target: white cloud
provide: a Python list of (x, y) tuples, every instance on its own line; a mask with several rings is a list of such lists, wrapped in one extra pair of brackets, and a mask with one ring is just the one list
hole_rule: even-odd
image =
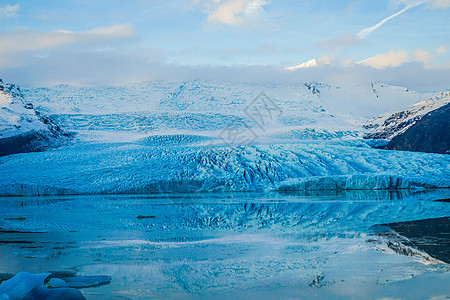
[(418, 49), (413, 52), (413, 57), (415, 61), (420, 62), (426, 65), (430, 64), (430, 62), (434, 59), (435, 55), (422, 49)]
[(450, 0), (427, 0), (426, 2), (430, 3), (432, 7), (437, 8), (446, 8), (450, 7)]
[[(424, 0), (420, 2), (426, 3), (433, 8), (449, 8), (450, 6), (450, 0)], [(391, 0), (396, 4), (406, 4), (408, 5), (418, 1), (416, 0)]]
[(7, 54), (25, 52), (30, 52), (50, 49), (61, 46), (67, 45), (82, 44), (86, 46), (92, 45), (97, 46), (101, 44), (133, 38), (135, 34), (133, 26), (128, 24), (120, 24), (107, 27), (100, 27), (89, 31), (81, 32), (76, 32), (64, 30), (60, 30), (49, 32), (41, 32), (26, 28), (20, 28), (6, 33), (0, 34), (0, 54)]
[[(417, 1), (417, 0), (412, 2), (408, 0), (409, 3), (404, 2), (407, 4), (404, 8), (397, 12), (385, 18), (374, 25), (363, 29), (356, 34), (351, 34), (345, 35), (330, 39), (322, 41), (319, 45), (326, 50), (338, 50), (342, 48), (346, 48), (358, 44), (369, 35), (389, 21), (415, 7), (422, 5), (424, 2), (423, 0)], [(399, 1), (405, 1), (401, 0)]]
[(219, 24), (236, 25), (240, 24), (248, 18), (264, 12), (264, 7), (271, 2), (267, 0), (195, 0), (191, 3), (198, 6), (199, 4), (207, 13), (207, 21), (214, 24)]
[(447, 52), (448, 51), (446, 47), (442, 46), (438, 48), (437, 47), (436, 54), (441, 55), (445, 55)]
[(390, 84), (410, 87), (416, 90), (431, 91), (447, 90), (450, 85), (450, 64), (445, 68), (426, 68), (423, 64), (411, 62), (395, 67), (377, 69), (363, 64), (344, 64), (336, 63), (308, 68), (302, 68), (292, 71), (288, 71), (275, 67), (252, 66), (244, 67), (199, 66), (195, 67), (170, 65), (151, 61), (148, 54), (151, 49), (131, 49), (127, 51), (116, 51), (112, 50), (84, 52), (76, 51), (63, 51), (53, 53), (49, 56), (42, 58), (34, 56), (28, 56), (25, 63), (16, 68), (2, 68), (2, 78), (6, 81), (16, 83), (23, 86), (45, 86), (65, 83), (84, 86), (99, 85), (117, 85), (154, 80), (204, 80), (238, 82), (279, 82), (283, 83), (316, 81), (339, 85), (351, 84), (355, 85), (378, 81)]
[(0, 33), (0, 69), (5, 68), (18, 67), (26, 63), (29, 57), (46, 57), (57, 51), (79, 51), (83, 52), (104, 50), (103, 49), (119, 46), (136, 38), (136, 34), (132, 25), (126, 24), (120, 24), (107, 27), (101, 27), (82, 32), (77, 32), (64, 30), (60, 30), (48, 32), (41, 32), (26, 28), (17, 28), (5, 33)]
[(20, 8), (20, 6), (19, 4), (11, 5), (8, 4), (4, 6), (0, 6), (0, 18), (5, 17), (12, 17), (16, 16)]
[(358, 64), (369, 66), (376, 69), (380, 69), (396, 67), (400, 66), (409, 61), (409, 53), (403, 50), (396, 51), (392, 50), (387, 53), (383, 53), (362, 61)]
[(439, 55), (445, 55), (446, 51), (445, 47), (439, 47), (434, 51), (430, 52), (423, 49), (418, 49), (408, 52), (404, 50), (400, 50), (396, 51), (392, 50), (387, 53), (382, 53), (370, 58), (357, 63), (358, 64), (369, 66), (373, 68), (380, 69), (398, 67), (408, 63), (418, 63), (427, 68), (437, 68), (442, 67), (442, 64), (437, 63), (435, 60)]
[(371, 33), (379, 28), (383, 25), (388, 21), (406, 12), (407, 11), (424, 3), (424, 1), (416, 1), (414, 2), (409, 4), (405, 7), (396, 13), (382, 20), (376, 24), (370, 27), (366, 28), (362, 30), (356, 35), (359, 39), (363, 39), (365, 38)]
[(260, 13), (264, 11), (263, 7), (269, 3), (268, 1), (260, 0), (253, 0), (247, 6), (245, 10), (246, 15), (247, 14), (251, 14)]

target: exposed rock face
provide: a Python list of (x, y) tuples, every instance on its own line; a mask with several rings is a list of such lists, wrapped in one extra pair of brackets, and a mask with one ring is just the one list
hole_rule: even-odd
[(40, 151), (50, 147), (57, 146), (66, 141), (70, 138), (71, 134), (65, 132), (48, 117), (35, 110), (33, 104), (26, 102), (18, 86), (13, 84), (5, 84), (0, 78), (0, 156), (24, 152)]
[(442, 94), (429, 99), (428, 101), (424, 101), (416, 104), (414, 108), (390, 114), (382, 115), (374, 118), (368, 123), (363, 126), (366, 129), (375, 130), (364, 137), (370, 139), (382, 139), (391, 140), (396, 136), (403, 133), (407, 130), (428, 113), (440, 108), (450, 102), (450, 92), (443, 92)]
[(412, 151), (448, 154), (450, 153), (450, 103), (447, 104), (438, 109), (428, 113), (403, 133), (398, 135), (392, 139), (387, 146), (387, 149)]

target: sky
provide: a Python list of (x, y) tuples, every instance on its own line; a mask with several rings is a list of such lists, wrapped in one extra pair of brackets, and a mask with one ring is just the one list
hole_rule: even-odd
[(78, 85), (112, 85), (162, 79), (267, 80), (349, 80), (363, 77), (368, 79), (407, 85), (427, 90), (450, 89), (450, 0), (267, 0), (96, 0), (59, 1), (49, 0), (0, 0), (0, 78), (27, 86), (53, 85), (63, 83)]

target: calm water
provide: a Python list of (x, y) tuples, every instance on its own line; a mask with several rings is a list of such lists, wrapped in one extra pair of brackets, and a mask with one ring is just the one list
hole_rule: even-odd
[(81, 275), (111, 275), (111, 284), (82, 290), (87, 299), (209, 298), (222, 299), (275, 298), (303, 299), (318, 298), (393, 298), (416, 299), (450, 296), (449, 242), (450, 190), (439, 190), (430, 192), (365, 192), (298, 194), (226, 194), (86, 196), (23, 198), (0, 198), (0, 273), (63, 271), (73, 271)]

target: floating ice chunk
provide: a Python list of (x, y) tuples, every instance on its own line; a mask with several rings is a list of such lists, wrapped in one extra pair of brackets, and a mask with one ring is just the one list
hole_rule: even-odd
[(10, 279), (3, 282), (0, 286), (0, 300), (16, 300), (21, 299), (25, 300), (40, 299), (54, 300), (58, 299), (75, 300), (84, 300), (86, 299), (81, 292), (75, 289), (64, 288), (58, 289), (47, 289), (44, 285), (44, 281), (51, 273), (32, 274), (27, 272), (20, 272)]
[(0, 299), (21, 299), (37, 286), (43, 285), (44, 279), (50, 275), (50, 273), (33, 274), (25, 272), (20, 272), (10, 279), (3, 282), (0, 286)]
[(59, 278), (51, 278), (49, 282), (49, 286), (55, 288), (65, 287), (78, 288), (84, 288), (96, 286), (110, 283), (112, 277), (108, 276), (81, 276), (79, 277), (70, 277), (63, 280)]
[(44, 287), (40, 287), (32, 290), (31, 292), (21, 299), (26, 300), (35, 300), (39, 299), (54, 300), (59, 300), (63, 299), (68, 300), (87, 300), (80, 291), (76, 289), (68, 288), (48, 289)]

